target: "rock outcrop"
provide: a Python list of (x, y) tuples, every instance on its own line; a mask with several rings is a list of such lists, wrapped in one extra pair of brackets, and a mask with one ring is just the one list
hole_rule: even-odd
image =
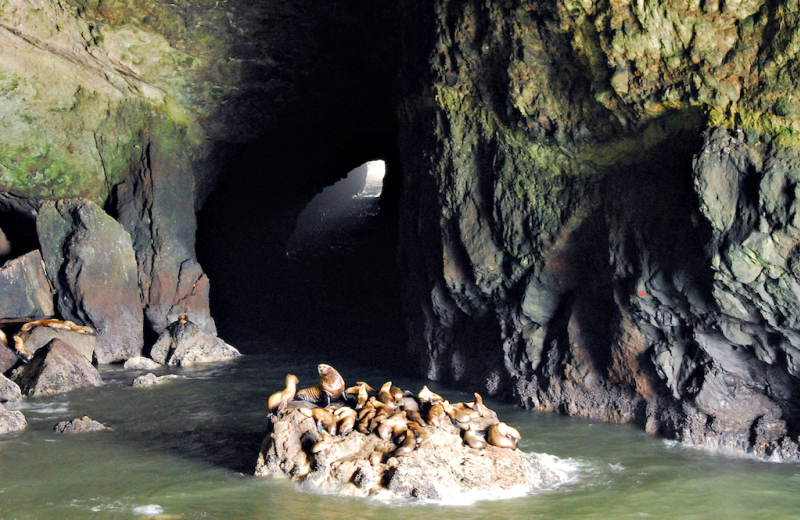
[(794, 403), (799, 394), (796, 247), (800, 232), (795, 217), (800, 111), (791, 72), (800, 66), (795, 54), (785, 52), (797, 37), (784, 21), (796, 17), (791, 3), (579, 3), (567, 1), (465, 3), (443, 0), (426, 7), (407, 2), (406, 34), (423, 27), (430, 39), (405, 38), (400, 132), (401, 162), (407, 172), (401, 209), (401, 244), (411, 351), (426, 376), (461, 386), (481, 385), (488, 394), (509, 395), (531, 408), (640, 424), (650, 432), (696, 444), (797, 459), (800, 415)]
[(53, 289), (47, 277), (41, 253), (37, 249), (18, 258), (10, 260), (0, 267), (0, 318), (39, 319), (54, 316)]
[(46, 347), (39, 349), (31, 360), (25, 365), (16, 369), (12, 372), (11, 379), (20, 386), (23, 394), (28, 397), (43, 396), (66, 392), (79, 388), (102, 386), (103, 382), (101, 377), (96, 368), (80, 353), (60, 339), (53, 339)]
[(25, 429), (27, 425), (26, 419), (22, 413), (18, 411), (10, 411), (5, 409), (1, 403), (0, 406), (0, 435), (11, 433)]
[(153, 386), (172, 380), (180, 379), (184, 379), (184, 376), (170, 374), (162, 376), (157, 376), (151, 372), (133, 379), (132, 386), (138, 388)]
[(161, 365), (152, 359), (140, 356), (140, 357), (131, 358), (126, 361), (123, 366), (124, 369), (133, 370), (155, 370), (161, 367)]
[(5, 373), (16, 365), (19, 361), (18, 356), (8, 347), (0, 345), (0, 375)]
[(56, 290), (57, 309), (61, 316), (78, 324), (91, 326), (97, 333), (97, 346), (95, 354), (99, 363), (111, 363), (140, 355), (143, 347), (143, 315), (137, 282), (137, 266), (130, 236), (123, 227), (94, 203), (85, 199), (67, 199), (44, 203), (38, 213), (36, 226), (48, 275)]
[(83, 416), (82, 418), (76, 418), (70, 421), (64, 421), (60, 422), (54, 426), (54, 432), (61, 434), (78, 434), (101, 431), (113, 431), (113, 429), (106, 426), (99, 422), (92, 419), (87, 416)]
[(91, 363), (97, 346), (96, 335), (79, 332), (65, 328), (55, 328), (48, 326), (36, 326), (25, 332), (20, 332), (16, 336), (23, 340), (24, 349), (31, 354), (50, 343), (52, 340), (57, 338), (69, 345), (78, 352)]
[(241, 355), (236, 349), (214, 335), (205, 332), (197, 325), (187, 320), (179, 320), (169, 325), (166, 330), (159, 338), (151, 349), (151, 357), (157, 362), (164, 365), (179, 366), (185, 366), (204, 363), (224, 361), (236, 358)]
[(4, 375), (0, 374), (0, 402), (12, 401), (21, 398), (22, 396), (20, 388), (17, 384), (5, 377)]
[(424, 437), (414, 451), (404, 454), (396, 453), (397, 446), (389, 440), (382, 439), (376, 434), (366, 434), (354, 430), (341, 437), (320, 434), (316, 420), (290, 407), (276, 415), (270, 415), (270, 423), (255, 470), (257, 476), (285, 475), (313, 490), (356, 496), (366, 496), (377, 493), (396, 499), (420, 498), (437, 499), (478, 491), (485, 492), (509, 491), (528, 492), (560, 483), (558, 476), (538, 460), (520, 451), (489, 446), (483, 449), (466, 447), (459, 436), (433, 426), (424, 426)]

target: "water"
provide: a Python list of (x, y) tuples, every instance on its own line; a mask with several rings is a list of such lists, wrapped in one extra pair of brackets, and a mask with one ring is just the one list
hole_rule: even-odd
[[(345, 358), (321, 359), (288, 353), (286, 348), (263, 355), (247, 357), (222, 366), (176, 371), (189, 378), (139, 390), (129, 386), (137, 373), (120, 369), (103, 369), (104, 387), (31, 400), (18, 404), (30, 423), (27, 430), (0, 439), (0, 518), (253, 518), (266, 519), (307, 518), (340, 520), (344, 518), (406, 519), (562, 518), (579, 519), (639, 518), (734, 519), (800, 517), (800, 466), (719, 455), (669, 443), (630, 427), (531, 412), (492, 402), (501, 417), (522, 431), (522, 448), (559, 465), (573, 480), (556, 488), (518, 498), (442, 504), (417, 502), (394, 504), (373, 500), (320, 495), (304, 491), (288, 481), (251, 477), (267, 421), (264, 402), (271, 392), (281, 387), (286, 372), (296, 373), (304, 383), (316, 380), (315, 365), (322, 360), (336, 365), (347, 380), (365, 379), (375, 386), (394, 376), (387, 371), (358, 365)], [(116, 431), (71, 436), (54, 434), (52, 428), (57, 422), (87, 415), (111, 427)], [(403, 388), (418, 389), (427, 382), (394, 377)], [(453, 400), (469, 400), (469, 395), (432, 386)]]

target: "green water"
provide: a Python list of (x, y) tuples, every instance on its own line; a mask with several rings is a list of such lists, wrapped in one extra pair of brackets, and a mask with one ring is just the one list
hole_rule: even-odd
[[(247, 357), (224, 366), (176, 371), (189, 378), (154, 387), (136, 390), (129, 385), (137, 373), (104, 368), (105, 387), (27, 401), (16, 406), (27, 416), (28, 428), (24, 432), (0, 437), (0, 518), (205, 518), (422, 519), (549, 518), (592, 519), (655, 518), (707, 519), (800, 518), (800, 465), (774, 463), (709, 453), (656, 439), (630, 427), (531, 412), (491, 402), (502, 418), (522, 431), (522, 450), (542, 454), (570, 480), (558, 487), (522, 497), (468, 502), (469, 497), (447, 504), (416, 502), (393, 504), (373, 499), (342, 498), (305, 492), (287, 481), (251, 477), (266, 424), (265, 398), (282, 384), (286, 372), (298, 373), (302, 381), (314, 381), (316, 363), (324, 361), (335, 365), (349, 382), (362, 378), (376, 386), (392, 376), (384, 371), (349, 365), (347, 359), (305, 359), (298, 355), (275, 354)], [(54, 434), (52, 429), (56, 422), (88, 414), (116, 431), (71, 436)], [(393, 379), (404, 388), (419, 389), (424, 381)], [(468, 400), (468, 395), (433, 387), (454, 400)]]

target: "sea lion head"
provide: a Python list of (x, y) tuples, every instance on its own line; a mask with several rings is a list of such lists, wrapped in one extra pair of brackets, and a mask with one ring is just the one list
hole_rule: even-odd
[(318, 364), (318, 371), (321, 377), (320, 384), (321, 388), (329, 395), (331, 399), (336, 399), (341, 395), (345, 388), (345, 383), (341, 375), (332, 366), (325, 364)]

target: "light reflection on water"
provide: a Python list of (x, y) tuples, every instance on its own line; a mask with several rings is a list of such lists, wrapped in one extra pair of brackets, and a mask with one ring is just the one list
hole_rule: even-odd
[[(375, 385), (392, 378), (392, 374), (353, 365), (346, 359), (314, 359), (278, 351), (270, 356), (252, 356), (221, 366), (179, 371), (190, 378), (151, 388), (134, 389), (128, 385), (138, 373), (116, 369), (104, 369), (105, 387), (26, 401), (18, 405), (30, 424), (25, 432), (0, 437), (0, 518), (165, 518), (422, 519), (548, 518), (555, 519), (663, 518), (701, 519), (800, 518), (800, 466), (724, 456), (667, 443), (631, 427), (529, 412), (510, 406), (491, 403), (505, 421), (517, 427), (523, 435), (522, 450), (537, 453), (572, 477), (569, 483), (526, 497), (474, 502), (467, 506), (417, 502), (389, 503), (376, 499), (345, 498), (302, 491), (287, 480), (264, 480), (251, 476), (266, 424), (265, 400), (272, 391), (282, 387), (286, 372), (297, 373), (303, 384), (315, 382), (318, 361), (336, 365), (347, 381), (365, 380)], [(86, 415), (100, 421), (116, 431), (73, 436), (58, 436), (51, 431), (56, 422)], [(470, 400), (470, 394), (448, 391), (433, 384), (432, 388), (453, 400)], [(394, 378), (397, 385), (417, 391), (424, 381)]]

